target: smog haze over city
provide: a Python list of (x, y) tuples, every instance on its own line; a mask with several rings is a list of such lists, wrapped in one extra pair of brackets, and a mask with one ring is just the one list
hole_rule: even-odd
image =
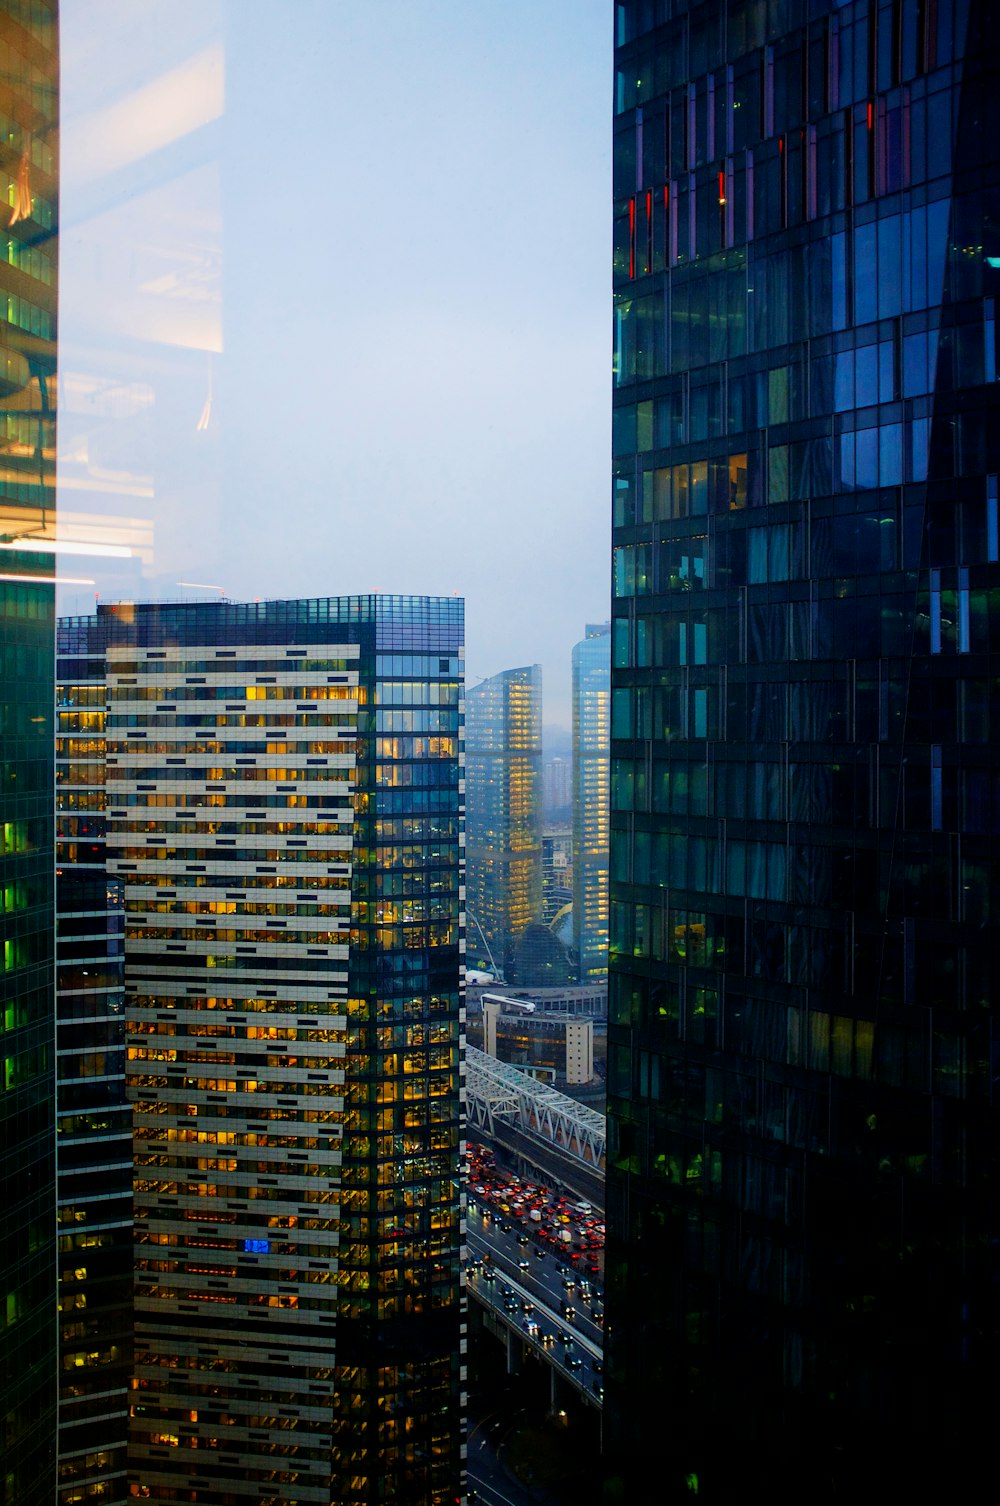
[(512, 0), (455, 4), (385, 0), (359, 7), (336, 0), (207, 0), (66, 0), (62, 8), (62, 191), (60, 505), (66, 515), (127, 519), (130, 559), (89, 561), (62, 590), (60, 610), (87, 613), (101, 599), (275, 598), (365, 592), (461, 594), (466, 597), (468, 682), (517, 664), (543, 663), (547, 725), (569, 725), (569, 654), (587, 622), (608, 617), (608, 328), (610, 19), (604, 0)]

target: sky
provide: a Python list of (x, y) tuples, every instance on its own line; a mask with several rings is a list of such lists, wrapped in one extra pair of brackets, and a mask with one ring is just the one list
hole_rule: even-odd
[(100, 599), (268, 598), (376, 591), (465, 595), (468, 682), (526, 662), (543, 664), (547, 727), (569, 726), (570, 651), (588, 623), (609, 617), (611, 9), (601, 0), (63, 0), (59, 507), (63, 537), (128, 548), (128, 558), (64, 558), (60, 610), (86, 613)]

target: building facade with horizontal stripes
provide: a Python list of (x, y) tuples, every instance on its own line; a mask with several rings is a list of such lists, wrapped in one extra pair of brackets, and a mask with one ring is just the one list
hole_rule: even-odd
[(353, 597), (287, 602), (107, 606), (97, 612), (106, 632), (106, 784), (108, 867), (124, 891), (128, 1094), (133, 1106), (136, 1346), (130, 1436), (132, 1495), (209, 1503), (452, 1502), (461, 1495), (464, 1338), (459, 1272), (460, 1036), (463, 938), (462, 601), (453, 598)]

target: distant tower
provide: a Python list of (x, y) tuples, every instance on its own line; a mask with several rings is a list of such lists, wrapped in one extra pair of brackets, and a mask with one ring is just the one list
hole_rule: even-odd
[(584, 983), (599, 981), (608, 975), (608, 860), (609, 826), (610, 688), (610, 623), (587, 626), (585, 638), (574, 647), (572, 657), (573, 815), (573, 930), (579, 961), (579, 980)]
[(541, 777), (542, 674), (540, 665), (507, 670), (467, 690), (466, 706), (467, 794), (467, 894), (470, 919), (468, 941), (470, 959), (489, 967), (490, 959), (478, 933), (480, 926), (498, 967), (510, 967), (517, 940), (526, 925), (542, 915)]
[(572, 798), (571, 775), (571, 764), (569, 760), (558, 756), (545, 760), (543, 767), (544, 814), (547, 821), (558, 823), (568, 819)]

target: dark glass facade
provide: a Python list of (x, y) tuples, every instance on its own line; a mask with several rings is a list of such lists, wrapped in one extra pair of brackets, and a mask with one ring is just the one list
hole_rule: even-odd
[(632, 0), (616, 10), (614, 540), (606, 1433), (610, 1498), (633, 1501), (656, 1479), (665, 1498), (833, 1499), (908, 1489), (965, 1491), (987, 1457), (995, 1308), (990, 1306), (995, 1153), (997, 893), (1000, 577), (996, 481), (1000, 467), (995, 300), (1000, 288), (1000, 96), (994, 11), (979, 0), (841, 4)]
[(45, 0), (0, 2), (0, 208), (4, 226), (0, 246), (0, 800), (0, 973), (2, 977), (2, 1053), (0, 1085), (0, 1274), (0, 1502), (50, 1504), (54, 1495), (56, 1379), (55, 1274), (53, 708), (54, 698), (54, 600), (51, 543), (54, 537), (55, 467), (55, 311), (57, 264), (58, 39), (56, 6)]
[(125, 1078), (134, 1113), (135, 1355), (129, 1446), (131, 1496), (210, 1503), (404, 1502), (448, 1506), (462, 1493), (464, 1334), (461, 1282), (459, 1063), (462, 1002), (462, 602), (456, 598), (364, 597), (304, 601), (99, 607), (96, 625), (106, 636), (105, 790), (109, 873), (124, 895), (127, 1028)]
[(57, 858), (56, 881), (57, 933), (57, 1079), (59, 1350), (58, 1506), (92, 1502), (116, 1506), (127, 1501), (126, 1452), (133, 1321), (132, 1116), (125, 1092), (124, 901), (122, 881), (107, 874), (105, 828), (106, 619), (91, 616), (57, 622)]

